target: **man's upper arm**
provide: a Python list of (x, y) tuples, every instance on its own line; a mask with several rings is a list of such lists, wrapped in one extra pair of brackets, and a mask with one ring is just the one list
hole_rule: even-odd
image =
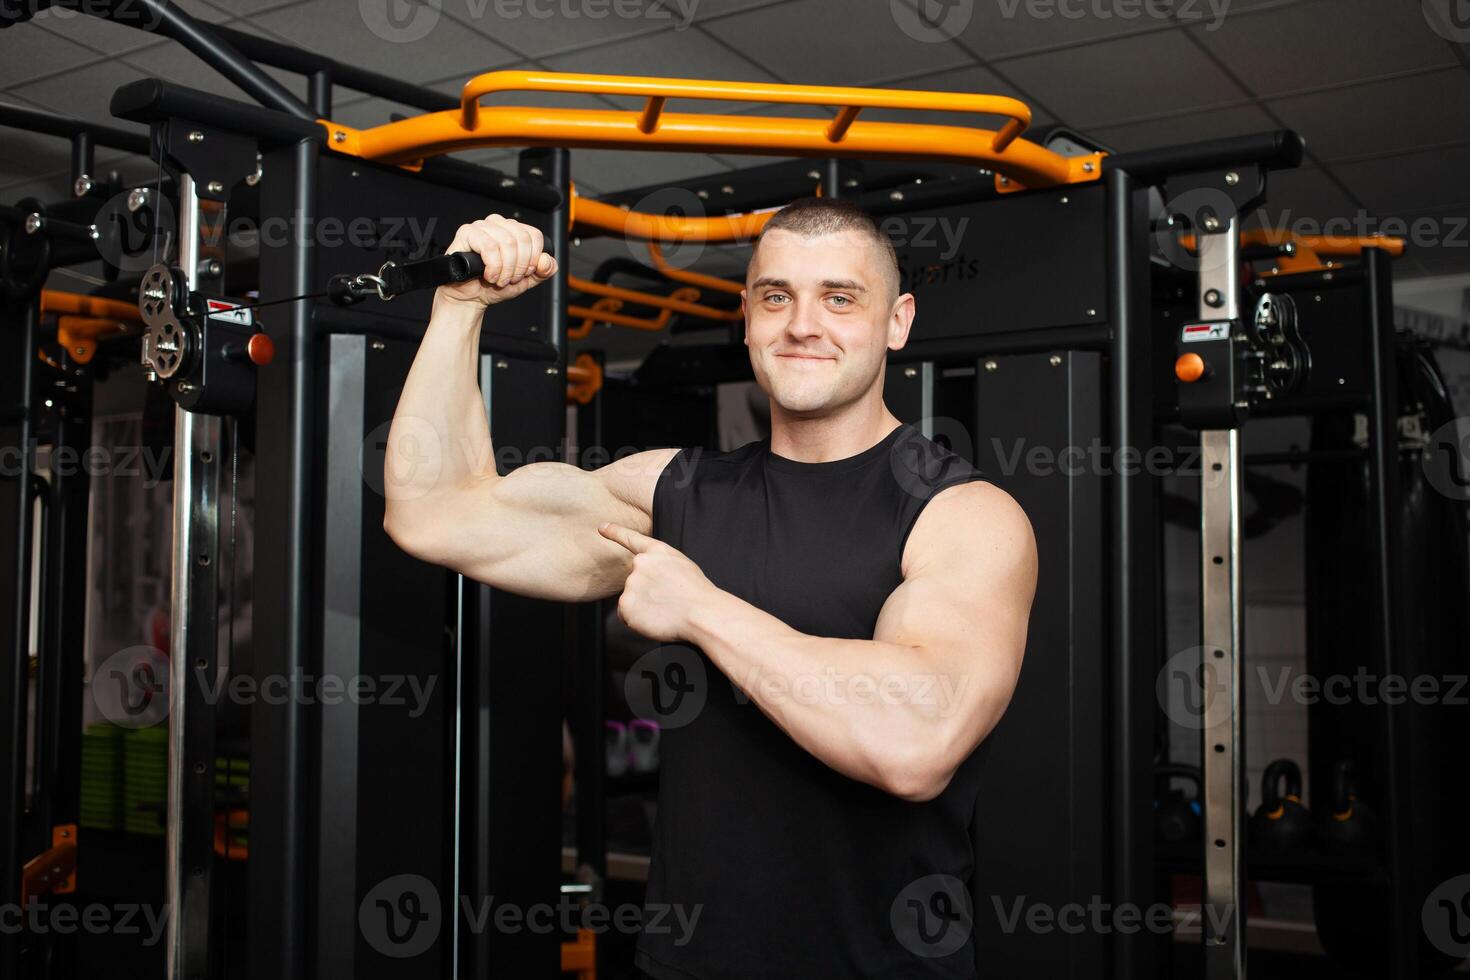
[(1005, 491), (987, 482), (972, 482), (945, 489), (928, 502), (908, 538), (902, 558), (904, 581), (883, 604), (873, 639), (917, 648), (937, 676), (934, 703), (935, 719), (944, 735), (938, 769), (951, 774), (996, 724), (1010, 700), (1019, 675), (1037, 577), (1037, 557), (1033, 532), (1025, 513)]
[(591, 472), (560, 462), (534, 462), (478, 487), (470, 487), (448, 498), (440, 509), (437, 533), (429, 546), (421, 547), (418, 556), (451, 568), (477, 580), (517, 594), (560, 601), (587, 601), (617, 595), (627, 574), (628, 552), (599, 534), (598, 525), (611, 521), (646, 532), (651, 529), (652, 498), (659, 474), (678, 449), (660, 449), (633, 454)]
[(636, 524), (625, 520), (617, 522), (646, 534), (651, 533), (654, 494), (659, 477), (671, 461), (681, 450), (675, 448), (661, 448), (634, 453), (611, 462), (591, 473), (611, 495), (633, 512), (639, 520)]

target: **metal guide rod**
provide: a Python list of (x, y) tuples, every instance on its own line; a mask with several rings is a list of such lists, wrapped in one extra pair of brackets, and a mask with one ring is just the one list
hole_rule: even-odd
[[(1239, 428), (1201, 430), (1201, 598), (1202, 662), (1199, 676), (1204, 710), (1203, 750), (1204, 846), (1203, 942), (1207, 980), (1243, 980), (1246, 974), (1243, 839), (1244, 824), (1243, 651), (1243, 616), (1240, 575), (1242, 464)], [(1233, 216), (1224, 230), (1200, 238), (1199, 314), (1202, 320), (1238, 319), (1238, 224)]]
[[(216, 664), (219, 554), (218, 501), (221, 466), (221, 418), (175, 407), (174, 491), (168, 732), (169, 755), (166, 844), (167, 976), (172, 980), (208, 975), (210, 875), (212, 860), (212, 796), (214, 779), (212, 719), (206, 714), (196, 721), (194, 711), (208, 709), (201, 699), (204, 692), (191, 678), (211, 682)], [(201, 261), (201, 205), (192, 176), (183, 174), (179, 186), (179, 265), (191, 283)]]

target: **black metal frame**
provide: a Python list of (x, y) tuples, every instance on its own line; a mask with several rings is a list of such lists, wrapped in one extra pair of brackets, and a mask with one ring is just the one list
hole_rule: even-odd
[[(915, 378), (945, 362), (970, 362), (979, 374), (1000, 358), (1020, 372), (1063, 367), (1070, 398), (1099, 398), (1107, 413), (1106, 435), (1115, 449), (1150, 445), (1153, 406), (1148, 374), (1147, 187), (1174, 173), (1248, 164), (1287, 168), (1301, 161), (1301, 145), (1291, 134), (1275, 134), (1106, 159), (1098, 245), (1103, 251), (1105, 302), (1077, 316), (1031, 327), (918, 340), (891, 363), (923, 362)], [(285, 369), (264, 373), (258, 391), (259, 429), (272, 434), (258, 449), (258, 577), (278, 587), (257, 601), (257, 672), (290, 675), (320, 667), (313, 648), (323, 628), (321, 596), (333, 561), (316, 531), (329, 478), (312, 454), (323, 432), (324, 363), (317, 320), (334, 334), (407, 335), (380, 311), (327, 315), (302, 300), (281, 307), (273, 333)], [(556, 635), (560, 627), (536, 604), (468, 583), (459, 584), (457, 712), (476, 721), (459, 774), (472, 788), (458, 794), (457, 814), (475, 833), (460, 861), (465, 895), (490, 895), (491, 869), (511, 868), (509, 879), (497, 876), (496, 895), (540, 902), (547, 876), (526, 854), (546, 830), (524, 799), (489, 793), (490, 784), (535, 786), (529, 797), (555, 799), (546, 782), (560, 767), (536, 756), (512, 765), (500, 747), (526, 725), (557, 716), (554, 674), (489, 655), (490, 646)], [(1076, 567), (1108, 565), (1112, 591), (1097, 610), (1110, 629), (1108, 668), (1094, 720), (1108, 736), (1107, 783), (1092, 787), (1089, 805), (1105, 816), (1104, 873), (1112, 901), (1147, 906), (1154, 886), (1148, 826), (1152, 658), (1155, 628), (1154, 561), (1155, 491), (1147, 475), (1114, 477), (1089, 491), (1108, 512), (1107, 533), (1075, 558)], [(208, 28), (158, 0), (145, 0), (163, 32), (175, 38), (269, 107), (263, 109), (198, 95), (153, 81), (124, 89), (113, 104), (122, 111), (188, 119), (207, 111), (218, 124), (261, 140), (268, 173), (261, 209), (317, 217), (321, 204), (322, 134), (313, 120), (329, 111), (334, 83), (426, 108), (448, 108), (447, 97), (236, 32)], [(302, 704), (256, 707), (254, 730), (251, 892), (271, 900), (251, 902), (252, 977), (288, 980), (308, 974), (313, 950), (307, 909), (316, 893), (306, 854), (332, 830), (313, 819), (312, 799), (323, 760), (309, 750), (318, 735)], [(518, 358), (516, 368), (499, 377), (502, 361), (487, 361), (484, 387), (491, 412), (513, 404), (529, 421), (504, 443), (558, 443), (564, 380), (565, 278), (541, 292), (548, 340), (487, 336), (488, 349)], [(1384, 556), (1392, 554), (1393, 446), (1393, 380), (1376, 361), (1375, 467), (1383, 638), (1392, 664), (1395, 588)], [(911, 213), (994, 197), (992, 185), (944, 176), (902, 196), (868, 192), (831, 166), (798, 173), (776, 164), (770, 186), (801, 185), (817, 175), (880, 213)], [(553, 253), (565, 254), (566, 151), (536, 151), (513, 184), (496, 183), (498, 199), (545, 211)], [(262, 302), (313, 292), (323, 278), (312, 249), (298, 246), (261, 255)], [(496, 941), (483, 935), (459, 940), (453, 955), (477, 976), (494, 964), (544, 970), (545, 944)], [(1107, 955), (1119, 976), (1149, 976), (1154, 952), (1143, 937), (1118, 935)], [(487, 171), (448, 163), (425, 169), (427, 179), (484, 191)], [(308, 75), (312, 106), (305, 106), (246, 57)], [(8, 730), (18, 731), (14, 704), (25, 689), (17, 658), (0, 683)], [(578, 832), (594, 871), (606, 870), (600, 822), (589, 814)], [(1391, 314), (1382, 288), (1370, 288), (1380, 357), (1389, 349)], [(747, 206), (769, 190), (759, 178), (720, 206)], [(1407, 914), (1397, 915), (1400, 964), (1413, 962)], [(22, 312), (18, 343), (34, 343), (34, 304)], [(1364, 258), (1370, 283), (1384, 282), (1384, 258), (1372, 253)], [(27, 570), (12, 562), (6, 594), (21, 595)], [(30, 417), (24, 408), (7, 416), (24, 444)], [(527, 695), (538, 684), (549, 693), (551, 707)], [(5, 786), (13, 797), (15, 759), (8, 759)], [(1405, 913), (1402, 878), (1395, 877), (1398, 912)], [(1401, 860), (1409, 844), (1397, 834), (1396, 857)], [(1398, 737), (1391, 712), (1384, 735)], [(23, 620), (15, 621), (14, 637), (23, 641)], [(77, 160), (86, 160), (86, 141), (78, 142)], [(539, 162), (540, 178), (528, 173), (532, 158)], [(527, 401), (546, 411), (525, 413)]]

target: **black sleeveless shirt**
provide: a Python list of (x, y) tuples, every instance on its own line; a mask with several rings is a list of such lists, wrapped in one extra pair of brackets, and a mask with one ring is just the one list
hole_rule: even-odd
[[(816, 978), (974, 978), (968, 886), (974, 866), (970, 824), (978, 789), (976, 755), (965, 761), (940, 797), (911, 803), (836, 772), (796, 744), (698, 649), (677, 643), (659, 648), (635, 664), (627, 687), (635, 712), (663, 724), (659, 805), (637, 966), (658, 980), (812, 980)], [(902, 580), (900, 561), (908, 535), (925, 503), (945, 487), (983, 477), (967, 463), (904, 422), (871, 448), (847, 459), (811, 464), (774, 455), (766, 439), (729, 452), (683, 450), (660, 475), (653, 499), (652, 534), (692, 558), (713, 583), (808, 635), (871, 640), (882, 604)], [(823, 695), (814, 687), (787, 692), (791, 697)], [(863, 670), (853, 663), (837, 676)]]

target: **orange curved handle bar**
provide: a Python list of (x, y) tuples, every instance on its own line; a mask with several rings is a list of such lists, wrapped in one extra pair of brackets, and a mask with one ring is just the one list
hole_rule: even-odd
[[(688, 301), (690, 297), (673, 295), (665, 296), (613, 286), (569, 276), (568, 285), (574, 290), (605, 298), (613, 298), (628, 302), (712, 320), (729, 321), (741, 319), (744, 315), (740, 310), (727, 311)], [(676, 293), (693, 292), (697, 298), (697, 291), (680, 290)]]
[(744, 290), (744, 285), (727, 279), (675, 268), (667, 262), (658, 243), (650, 240), (647, 245), (651, 260), (656, 269), (672, 280), (739, 296)]
[(67, 351), (69, 356), (78, 363), (89, 363), (95, 355), (99, 341), (129, 334), (132, 330), (131, 325), (114, 320), (63, 314), (57, 317), (57, 341)]
[(777, 208), (747, 213), (709, 217), (667, 216), (627, 210), (610, 204), (578, 196), (575, 200), (575, 219), (577, 223), (621, 234), (625, 237), (665, 241), (735, 241), (749, 239), (758, 235)]
[[(666, 327), (675, 310), (663, 308), (655, 318), (641, 318), (618, 312), (623, 307), (623, 300), (612, 297), (606, 297), (596, 301), (592, 307), (573, 305), (568, 306), (568, 317), (583, 317), (583, 323), (577, 327), (569, 327), (567, 333), (568, 339), (583, 339), (590, 333), (594, 325), (599, 322), (651, 332), (661, 331)], [(688, 303), (699, 296), (698, 290), (686, 287), (673, 291), (668, 298)]]
[(43, 290), (41, 296), (41, 313), (62, 313), (134, 323), (142, 323), (142, 317), (136, 304), (105, 298), (56, 290)]
[[(1100, 154), (1068, 158), (1020, 137), (1032, 118), (1027, 105), (1010, 97), (967, 93), (792, 85), (522, 71), (491, 72), (472, 79), (463, 89), (461, 107), (362, 129), (322, 119), (330, 149), (365, 159), (412, 167), (427, 157), (484, 146), (551, 146), (696, 152), (737, 152), (785, 156), (949, 160), (992, 167), (1008, 190), (1094, 181), (1101, 177)], [(833, 120), (666, 111), (665, 105), (672, 97), (841, 107)], [(642, 111), (554, 107), (480, 106), (484, 94), (521, 91), (634, 96), (648, 99)], [(859, 121), (860, 110), (873, 108), (999, 115), (1007, 119), (999, 130), (947, 125)]]
[[(1316, 235), (1295, 233), (1285, 229), (1267, 229), (1257, 228), (1241, 232), (1240, 241), (1241, 246), (1278, 245), (1290, 242), (1303, 249), (1309, 249), (1320, 256), (1344, 257), (1360, 255), (1364, 248), (1377, 247), (1396, 257), (1404, 254), (1405, 244), (1403, 239), (1382, 235), (1355, 236), (1351, 235)], [(1194, 235), (1181, 235), (1179, 241), (1182, 246), (1192, 252), (1196, 250), (1196, 240)]]
[(601, 388), (603, 381), (603, 370), (590, 353), (582, 353), (567, 368), (568, 391), (567, 396), (568, 400), (580, 404), (588, 404)]
[(657, 332), (664, 329), (673, 315), (672, 311), (661, 311), (655, 318), (642, 318), (618, 312), (622, 304), (620, 300), (602, 300), (590, 307), (584, 307), (573, 304), (568, 307), (568, 316), (585, 318), (583, 324), (576, 328), (569, 328), (567, 336), (571, 339), (584, 339), (597, 323), (602, 323), (651, 332)]
[(991, 149), (1001, 153), (1031, 124), (1031, 110), (1025, 103), (1010, 97), (979, 94), (910, 90), (699, 80), (673, 78), (506, 70), (479, 75), (465, 84), (461, 97), (461, 127), (469, 132), (477, 129), (480, 119), (480, 97), (498, 92), (545, 92), (646, 97), (649, 101), (638, 117), (636, 128), (649, 136), (658, 130), (667, 100), (673, 98), (843, 107), (826, 128), (826, 140), (836, 144), (845, 138), (862, 108), (937, 111), (1005, 116), (1009, 121), (992, 135)]
[[(1327, 270), (1335, 266), (1331, 260), (1359, 256), (1366, 247), (1378, 247), (1396, 257), (1402, 255), (1405, 249), (1405, 242), (1401, 239), (1388, 236), (1311, 235), (1295, 233), (1285, 229), (1269, 228), (1244, 230), (1240, 237), (1242, 246), (1278, 245), (1290, 242), (1296, 246), (1295, 254), (1276, 257), (1273, 266), (1264, 273), (1270, 276), (1289, 275)], [(1184, 235), (1179, 239), (1182, 246), (1193, 253), (1196, 249), (1196, 238), (1192, 235)]]

